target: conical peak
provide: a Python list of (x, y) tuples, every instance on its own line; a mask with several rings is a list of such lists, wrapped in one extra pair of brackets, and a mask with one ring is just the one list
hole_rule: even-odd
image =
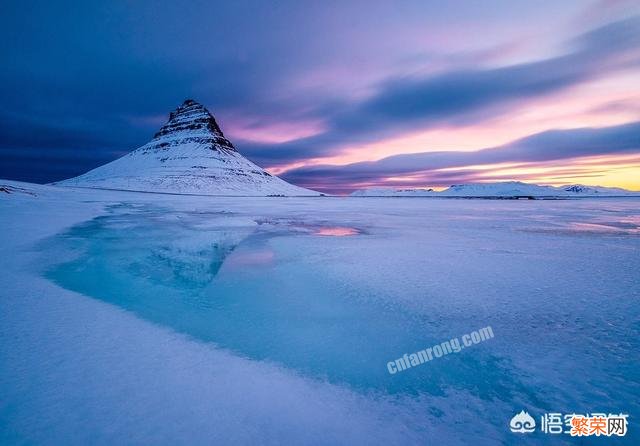
[(291, 185), (277, 177), (268, 173), (238, 153), (233, 146), (223, 135), (213, 117), (204, 106), (188, 98), (169, 115), (169, 119), (152, 140), (127, 155), (78, 177), (60, 183), (65, 185), (142, 191), (196, 194), (249, 196), (264, 195), (317, 195), (317, 193)]
[(233, 146), (224, 136), (220, 128), (211, 113), (202, 105), (192, 99), (186, 99), (183, 103), (170, 113), (168, 122), (154, 135), (154, 142), (161, 140), (172, 140), (172, 147), (182, 142), (197, 142), (201, 144), (211, 144), (214, 150), (213, 144), (228, 150), (234, 150)]
[(218, 135), (222, 135), (222, 132), (211, 113), (202, 105), (191, 99), (187, 99), (173, 111), (169, 114), (169, 120), (160, 131), (160, 135), (165, 130), (187, 130), (191, 131), (202, 130), (207, 130)]
[(186, 99), (183, 103), (170, 113), (170, 119), (178, 115), (195, 114), (200, 114), (207, 115), (213, 118), (210, 112), (201, 104), (197, 102), (192, 99)]

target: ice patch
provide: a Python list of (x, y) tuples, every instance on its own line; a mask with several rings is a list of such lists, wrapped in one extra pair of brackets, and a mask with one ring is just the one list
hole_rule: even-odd
[[(37, 199), (8, 194), (2, 209), (3, 243), (16, 255), (0, 259), (3, 297), (0, 301), (0, 443), (99, 442), (287, 443), (420, 444), (435, 442), (509, 444), (515, 440), (507, 422), (524, 407), (534, 416), (550, 411), (621, 411), (638, 414), (638, 300), (639, 240), (636, 236), (592, 232), (580, 237), (529, 229), (563, 229), (575, 222), (633, 229), (638, 213), (638, 201), (492, 202), (395, 199), (348, 199), (302, 200), (181, 198), (91, 191), (96, 201), (123, 202), (102, 216), (64, 231), (36, 247), (50, 277), (67, 291), (28, 272), (24, 260), (33, 254), (32, 239), (52, 233), (51, 225), (34, 224), (45, 220), (57, 228), (68, 225), (70, 211), (95, 216), (95, 209), (41, 189)], [(487, 325), (494, 327), (495, 340), (404, 373), (402, 377), (389, 377), (385, 361)], [(322, 226), (361, 228), (363, 236), (323, 237), (312, 232)], [(65, 197), (92, 198), (89, 193), (68, 190)], [(557, 443), (557, 437), (537, 436), (531, 441)], [(632, 423), (628, 441), (638, 443)]]
[(325, 236), (341, 237), (346, 236), (356, 235), (360, 232), (355, 228), (341, 227), (321, 227), (314, 232), (316, 235)]

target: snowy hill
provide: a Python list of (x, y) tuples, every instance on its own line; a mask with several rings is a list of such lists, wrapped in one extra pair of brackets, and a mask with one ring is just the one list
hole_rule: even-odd
[(353, 196), (370, 196), (383, 197), (387, 196), (391, 197), (398, 196), (436, 196), (439, 194), (432, 189), (398, 189), (379, 187), (375, 187), (373, 188), (362, 189), (354, 191), (349, 195)]
[(594, 186), (574, 185), (558, 187), (539, 185), (513, 181), (509, 182), (487, 183), (474, 183), (453, 185), (443, 191), (437, 192), (430, 189), (407, 189), (373, 188), (354, 191), (351, 196), (399, 196), (403, 197), (412, 196), (441, 197), (472, 197), (495, 198), (534, 197), (544, 198), (565, 197), (592, 197), (601, 196), (605, 197), (620, 196), (640, 196), (640, 192), (634, 192), (619, 188), (611, 188)]
[(443, 195), (452, 196), (496, 197), (503, 197), (532, 196), (536, 197), (545, 196), (555, 196), (564, 194), (564, 192), (551, 186), (543, 186), (518, 182), (502, 182), (498, 183), (476, 183), (453, 185), (440, 193)]
[(568, 195), (576, 194), (576, 195), (605, 196), (619, 196), (640, 195), (640, 193), (620, 188), (612, 187), (588, 186), (576, 184), (574, 185), (566, 186), (562, 188)]
[(170, 114), (168, 122), (155, 134), (153, 139), (143, 146), (112, 162), (92, 170), (80, 176), (55, 183), (55, 185), (97, 188), (188, 194), (251, 196), (282, 195), (290, 196), (315, 195), (319, 193), (293, 185), (265, 171), (241, 155), (224, 135), (214, 118), (204, 106), (192, 100), (187, 100)]

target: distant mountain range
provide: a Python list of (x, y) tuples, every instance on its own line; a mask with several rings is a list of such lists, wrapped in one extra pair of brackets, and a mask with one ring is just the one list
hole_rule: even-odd
[(288, 196), (318, 196), (318, 192), (293, 185), (267, 172), (241, 155), (224, 135), (211, 113), (203, 106), (193, 100), (187, 100), (170, 114), (168, 122), (156, 133), (150, 142), (120, 158), (77, 177), (55, 183), (55, 185), (95, 188), (188, 194), (249, 196), (283, 195)]
[(482, 183), (474, 183), (454, 185), (440, 192), (429, 189), (404, 189), (382, 188), (371, 188), (354, 191), (350, 196), (369, 197), (447, 197), (510, 198), (552, 198), (585, 197), (640, 196), (640, 192), (636, 192), (618, 188), (578, 185), (555, 187), (512, 181), (510, 182)]

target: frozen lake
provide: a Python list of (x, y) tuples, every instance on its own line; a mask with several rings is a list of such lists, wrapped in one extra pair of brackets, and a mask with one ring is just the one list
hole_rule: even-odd
[[(48, 435), (74, 443), (69, 436), (77, 425), (100, 444), (116, 441), (210, 442), (423, 444), (443, 440), (448, 444), (522, 442), (524, 438), (508, 431), (510, 418), (524, 408), (538, 419), (543, 413), (630, 413), (629, 435), (617, 442), (632, 444), (640, 439), (634, 417), (640, 413), (640, 199), (594, 199), (551, 201), (506, 201), (403, 198), (214, 198), (83, 191), (81, 196), (54, 200), (46, 196), (0, 202), (7, 245), (24, 253), (4, 261), (0, 377), (2, 442), (47, 442)], [(388, 373), (387, 362), (487, 326), (492, 327), (495, 338), (396, 374)], [(52, 221), (50, 232), (34, 228), (25, 239), (17, 240), (25, 221)], [(571, 437), (535, 433), (525, 438), (533, 443), (570, 442)]]

